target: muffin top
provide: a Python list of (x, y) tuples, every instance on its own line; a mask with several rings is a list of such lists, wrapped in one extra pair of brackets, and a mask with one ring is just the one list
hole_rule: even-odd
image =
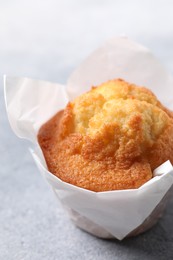
[[(152, 178), (152, 170), (168, 159), (173, 162), (173, 124), (172, 113), (162, 105), (151, 91), (145, 88), (130, 84), (120, 79), (116, 79), (104, 83), (97, 87), (93, 87), (90, 91), (81, 95), (67, 105), (63, 112), (56, 115), (41, 128), (38, 138), (47, 162), (48, 167), (51, 172), (66, 182), (94, 191), (102, 191), (138, 188), (147, 181)], [(45, 137), (45, 131), (50, 133)]]

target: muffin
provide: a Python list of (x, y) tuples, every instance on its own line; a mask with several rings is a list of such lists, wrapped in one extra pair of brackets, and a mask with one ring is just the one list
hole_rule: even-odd
[(65, 182), (75, 185), (82, 188), (97, 192), (104, 191), (131, 189), (138, 188), (153, 177), (152, 173), (154, 169), (169, 159), (173, 164), (173, 114), (160, 103), (152, 92), (146, 88), (137, 86), (120, 79), (115, 80), (111, 80), (96, 87), (92, 87), (90, 91), (81, 95), (67, 105), (65, 109), (57, 114), (41, 127), (38, 134), (38, 141), (45, 157), (49, 171)]

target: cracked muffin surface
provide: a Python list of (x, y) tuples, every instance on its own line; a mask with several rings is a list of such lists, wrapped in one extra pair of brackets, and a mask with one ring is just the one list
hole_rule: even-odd
[(94, 191), (100, 191), (117, 190), (138, 188), (147, 181), (152, 178), (152, 171), (166, 160), (170, 160), (173, 164), (173, 119), (172, 112), (167, 109), (159, 102), (154, 94), (146, 88), (137, 86), (126, 82), (120, 79), (115, 79), (102, 84), (97, 87), (93, 87), (90, 91), (81, 95), (67, 105), (65, 109), (59, 112), (51, 119), (41, 127), (38, 136), (38, 140), (44, 154), (48, 168), (52, 173), (64, 181), (77, 186)]

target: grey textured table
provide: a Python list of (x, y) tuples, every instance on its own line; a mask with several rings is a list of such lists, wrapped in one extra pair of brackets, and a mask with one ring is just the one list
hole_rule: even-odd
[[(70, 72), (93, 50), (107, 39), (124, 33), (147, 46), (158, 56), (169, 70), (173, 73), (173, 20), (172, 15), (173, 1), (115, 1), (111, 0), (105, 1), (77, 0), (69, 1), (51, 0), (43, 1), (39, 0), (21, 1), (17, 0), (11, 1), (0, 0), (0, 76), (4, 74), (29, 77), (65, 83)], [(28, 143), (15, 137), (11, 130), (7, 121), (3, 98), (3, 85), (1, 81), (0, 96), (0, 230), (0, 260), (14, 259), (18, 260), (63, 259), (141, 259), (173, 259), (173, 227), (172, 223), (173, 209), (173, 198), (170, 202), (164, 216), (154, 228), (145, 234), (121, 242), (115, 241), (109, 241), (98, 239), (80, 230), (73, 226), (60, 204), (56, 201), (52, 192), (39, 173), (27, 149)]]

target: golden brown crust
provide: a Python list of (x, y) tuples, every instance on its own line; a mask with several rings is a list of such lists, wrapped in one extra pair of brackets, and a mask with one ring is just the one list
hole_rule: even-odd
[(93, 191), (102, 191), (138, 188), (147, 181), (152, 178), (152, 170), (168, 159), (173, 163), (173, 120), (172, 112), (163, 107), (151, 91), (143, 87), (141, 88), (119, 79), (107, 82), (78, 97), (74, 102), (68, 104), (64, 111), (57, 114), (40, 129), (38, 136), (38, 140), (46, 159), (49, 170), (64, 181)]

